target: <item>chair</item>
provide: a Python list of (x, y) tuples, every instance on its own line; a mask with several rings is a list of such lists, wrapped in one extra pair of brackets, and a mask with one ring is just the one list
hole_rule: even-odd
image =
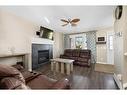
[(42, 73), (35, 72), (31, 72), (26, 70), (20, 65), (14, 65), (13, 67), (11, 66), (4, 65), (0, 65), (0, 88), (3, 89), (66, 89), (70, 88), (69, 82), (68, 79), (64, 78), (60, 80), (55, 80), (46, 76), (41, 74)]

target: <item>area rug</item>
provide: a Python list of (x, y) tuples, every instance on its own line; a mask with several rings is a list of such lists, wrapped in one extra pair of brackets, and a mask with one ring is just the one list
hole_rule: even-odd
[(114, 65), (106, 64), (100, 64), (96, 63), (95, 66), (95, 71), (99, 72), (110, 73), (114, 73)]

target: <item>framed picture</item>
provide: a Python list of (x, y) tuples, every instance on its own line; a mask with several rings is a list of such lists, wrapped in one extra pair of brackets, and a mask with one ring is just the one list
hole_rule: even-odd
[(98, 41), (105, 41), (105, 37), (98, 37)]

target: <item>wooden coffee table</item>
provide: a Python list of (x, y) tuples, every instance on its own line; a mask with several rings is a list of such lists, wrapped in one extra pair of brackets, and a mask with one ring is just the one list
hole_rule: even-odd
[[(73, 71), (73, 64), (74, 60), (68, 59), (58, 58), (54, 58), (56, 59), (51, 59), (51, 69), (52, 71), (56, 70), (54, 71), (59, 72), (59, 67), (60, 65), (60, 69), (61, 73), (65, 73), (64, 71), (66, 70), (66, 74), (69, 75), (70, 75), (70, 72)], [(64, 69), (64, 67), (65, 67), (65, 68)]]

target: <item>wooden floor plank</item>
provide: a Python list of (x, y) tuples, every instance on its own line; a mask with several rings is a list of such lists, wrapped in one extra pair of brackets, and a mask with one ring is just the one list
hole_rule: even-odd
[(59, 72), (55, 72), (51, 71), (51, 67), (50, 64), (46, 64), (42, 66), (39, 68), (35, 70), (38, 71), (42, 72), (42, 74), (46, 75), (51, 78), (58, 80), (64, 78), (68, 78), (70, 80), (71, 88), (72, 89), (118, 89), (118, 88), (113, 78), (113, 75), (112, 74), (108, 74), (99, 72), (95, 72), (94, 69), (94, 65), (93, 65), (89, 68), (85, 67), (77, 66), (74, 65), (73, 70), (74, 70), (72, 74), (71, 72), (71, 75), (69, 75), (63, 74)]

